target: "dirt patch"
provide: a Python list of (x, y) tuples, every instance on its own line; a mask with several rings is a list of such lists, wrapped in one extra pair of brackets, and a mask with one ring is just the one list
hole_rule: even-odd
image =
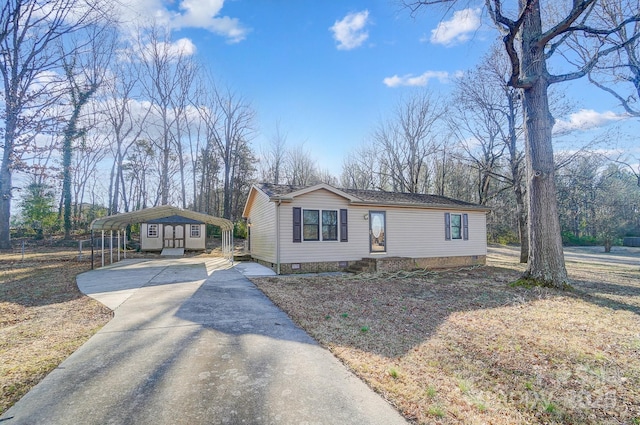
[(90, 262), (77, 260), (77, 251), (54, 248), (41, 249), (37, 251), (32, 248), (27, 254), (4, 251), (0, 257), (0, 359), (0, 387), (1, 391), (0, 414), (6, 410), (61, 362), (72, 353), (112, 317), (111, 311), (97, 302), (81, 294), (77, 288), (75, 278), (77, 274), (89, 270)]
[(508, 285), (519, 277), (523, 267), (511, 253), (489, 256), (489, 266), (432, 273), (399, 274), (383, 277), (278, 277), (252, 280), (295, 321), (412, 421), (416, 423), (513, 424), (541, 423), (640, 424), (640, 274), (636, 269), (568, 264), (575, 291), (565, 292), (548, 289), (515, 288)]

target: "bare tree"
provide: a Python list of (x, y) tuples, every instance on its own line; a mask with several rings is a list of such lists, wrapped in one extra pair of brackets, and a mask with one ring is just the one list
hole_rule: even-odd
[(275, 132), (271, 138), (267, 147), (263, 148), (260, 162), (261, 176), (261, 180), (267, 182), (271, 182), (275, 184), (280, 184), (283, 173), (284, 164), (286, 156), (286, 149), (287, 133), (282, 130), (279, 121), (276, 124)]
[(343, 160), (342, 173), (340, 181), (342, 186), (346, 188), (359, 189), (364, 190), (379, 189), (384, 186), (380, 180), (378, 159), (375, 151), (371, 146), (363, 145), (349, 153), (347, 157)]
[(178, 118), (176, 112), (173, 107), (181, 88), (182, 68), (187, 65), (189, 53), (185, 48), (171, 44), (171, 35), (169, 31), (160, 29), (159, 25), (154, 25), (147, 31), (141, 31), (136, 48), (141, 60), (142, 70), (141, 80), (145, 95), (151, 103), (153, 119), (147, 121), (150, 140), (155, 143), (160, 152), (161, 164), (160, 170), (159, 203), (165, 205), (169, 203), (171, 180), (174, 173), (179, 171), (179, 167), (173, 166), (172, 161), (178, 159), (174, 149), (176, 137), (175, 128)]
[(120, 211), (120, 203), (122, 202), (125, 212), (129, 212), (129, 204), (128, 191), (124, 177), (124, 162), (129, 150), (135, 141), (139, 139), (145, 128), (145, 123), (151, 110), (136, 100), (136, 89), (139, 82), (138, 68), (129, 61), (119, 61), (111, 66), (113, 77), (106, 82), (105, 89), (106, 94), (101, 104), (102, 115), (106, 122), (104, 130), (109, 136), (113, 162), (111, 166), (108, 193), (108, 214), (115, 214)]
[(83, 206), (88, 187), (92, 187), (98, 178), (97, 173), (98, 164), (106, 158), (107, 150), (104, 140), (100, 140), (85, 133), (81, 144), (74, 149), (78, 154), (74, 156), (71, 168), (73, 171), (73, 178), (72, 182), (74, 203), (73, 212), (74, 221), (79, 222), (84, 213), (84, 208)]
[(172, 133), (173, 140), (176, 150), (179, 164), (181, 196), (182, 200), (182, 208), (187, 208), (186, 182), (185, 173), (186, 169), (184, 149), (183, 144), (188, 140), (189, 130), (195, 117), (193, 111), (190, 107), (190, 99), (193, 94), (193, 89), (195, 80), (198, 70), (196, 63), (189, 58), (184, 58), (178, 69), (176, 70), (179, 83), (174, 96), (170, 99), (172, 108), (175, 115), (175, 127)]
[(318, 182), (318, 176), (316, 163), (308, 149), (305, 149), (305, 144), (301, 143), (290, 148), (287, 153), (286, 164), (286, 169), (285, 173), (286, 177), (286, 184), (300, 186), (308, 186)]
[[(630, 116), (640, 117), (640, 22), (626, 19), (640, 9), (640, 0), (610, 0), (604, 3), (596, 10), (598, 18), (604, 27), (616, 29), (602, 42), (618, 44), (619, 48), (612, 54), (608, 55), (603, 61), (598, 62), (589, 74), (589, 80), (599, 88), (612, 95)], [(569, 40), (573, 49), (581, 55), (584, 61), (591, 61), (598, 50), (594, 49), (591, 43), (585, 43), (576, 36)], [(600, 42), (601, 34), (594, 34), (591, 38)]]
[(63, 179), (62, 194), (64, 202), (64, 239), (69, 239), (71, 235), (72, 224), (71, 220), (72, 212), (72, 158), (74, 142), (85, 135), (87, 129), (80, 126), (82, 110), (96, 93), (105, 80), (114, 50), (116, 38), (113, 27), (103, 24), (87, 26), (83, 31), (77, 32), (67, 40), (60, 42), (60, 55), (62, 59), (62, 66), (66, 79), (66, 96), (70, 110), (64, 131), (62, 150), (63, 158)]
[(424, 193), (428, 191), (430, 174), (428, 163), (429, 157), (439, 150), (440, 144), (441, 130), (437, 127), (442, 121), (445, 111), (438, 100), (434, 98), (430, 93), (425, 91), (401, 100), (398, 104), (392, 118), (378, 125), (373, 134), (373, 138), (380, 156), (381, 169), (388, 173), (388, 177), (394, 191), (417, 193)]
[(150, 199), (150, 195), (154, 190), (149, 180), (149, 176), (158, 171), (157, 160), (153, 144), (147, 140), (139, 139), (132, 144), (123, 165), (123, 172), (125, 179), (130, 184), (127, 188), (128, 196), (133, 210), (143, 209), (154, 204)]
[(53, 118), (46, 112), (55, 103), (60, 95), (58, 80), (53, 78), (61, 63), (62, 58), (57, 47), (59, 40), (93, 23), (97, 15), (97, 0), (52, 0), (45, 2), (33, 0), (6, 0), (0, 11), (0, 72), (3, 84), (2, 96), (5, 127), (2, 150), (3, 155), (0, 167), (0, 248), (10, 248), (9, 226), (13, 185), (12, 178), (21, 154), (45, 128)]
[(217, 111), (217, 104), (210, 91), (210, 81), (203, 80), (199, 82), (199, 86), (194, 103), (199, 115), (198, 125), (192, 129), (196, 132), (197, 144), (191, 144), (191, 148), (195, 150), (195, 161), (193, 173), (194, 187), (194, 203), (197, 210), (204, 213), (216, 215), (220, 214), (217, 192), (219, 182), (220, 162), (218, 155), (218, 147), (215, 140), (216, 129), (219, 125), (220, 115)]
[[(457, 135), (467, 153), (467, 156), (479, 172), (478, 188), (480, 205), (486, 202), (490, 196), (494, 196), (502, 190), (511, 189), (514, 195), (521, 249), (520, 261), (526, 263), (528, 259), (528, 244), (526, 198), (526, 192), (524, 188), (524, 154), (521, 148), (522, 123), (521, 118), (521, 95), (519, 90), (508, 85), (509, 66), (505, 53), (495, 46), (475, 69), (468, 72), (456, 82), (456, 93), (453, 107), (457, 112), (453, 118), (453, 133)], [(489, 190), (491, 180), (501, 183), (492, 194)], [(469, 134), (478, 146), (470, 146), (467, 140)], [(482, 85), (474, 84), (475, 81), (483, 81)]]
[[(239, 166), (242, 155), (255, 133), (254, 125), (255, 113), (248, 102), (242, 97), (228, 88), (220, 89), (211, 82), (207, 97), (200, 99), (202, 103), (198, 108), (201, 118), (207, 127), (206, 131), (210, 148), (215, 150), (215, 156), (220, 159), (222, 166), (223, 198), (223, 218), (233, 219), (232, 214), (236, 172), (243, 168)], [(210, 150), (206, 154), (211, 157), (214, 152)]]
[[(549, 106), (548, 90), (550, 85), (583, 77), (588, 74), (601, 59), (620, 50), (623, 46), (613, 38), (621, 26), (640, 20), (640, 13), (637, 8), (620, 17), (620, 25), (611, 26), (593, 18), (606, 2), (595, 0), (575, 1), (543, 16), (542, 0), (521, 0), (515, 5), (505, 5), (499, 0), (486, 0), (485, 5), (490, 16), (498, 29), (502, 32), (505, 50), (509, 58), (511, 70), (509, 84), (513, 87), (522, 89), (525, 132), (528, 203), (529, 262), (524, 277), (545, 285), (563, 288), (568, 282), (563, 253), (558, 214), (552, 139), (553, 118)], [(580, 36), (584, 41), (597, 36), (599, 42), (591, 44), (593, 51), (590, 59), (577, 64), (569, 58), (564, 64), (574, 67), (570, 72), (554, 75), (549, 70), (547, 62), (561, 58), (567, 47), (567, 39), (573, 35)], [(413, 12), (425, 6), (436, 4), (456, 4), (457, 0), (406, 0), (405, 3)]]

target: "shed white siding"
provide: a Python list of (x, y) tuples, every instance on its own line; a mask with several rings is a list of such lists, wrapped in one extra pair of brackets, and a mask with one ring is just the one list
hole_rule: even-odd
[(159, 224), (156, 224), (158, 228), (158, 233), (157, 237), (148, 237), (148, 223), (141, 223), (140, 235), (141, 243), (141, 250), (162, 250), (163, 246), (163, 226)]
[[(177, 226), (184, 227), (184, 248), (188, 250), (204, 250), (206, 246), (206, 224), (188, 224), (183, 224), (171, 225), (175, 227)], [(152, 251), (161, 251), (164, 247), (164, 227), (168, 224), (160, 223), (154, 223), (158, 229), (157, 237), (148, 237), (148, 227), (150, 223), (141, 223), (140, 233), (141, 245), (141, 250)], [(191, 225), (199, 226), (200, 230), (199, 237), (191, 237)]]
[[(185, 224), (185, 249), (204, 250), (206, 247), (206, 224)], [(199, 237), (192, 237), (191, 231), (193, 226), (199, 226)]]

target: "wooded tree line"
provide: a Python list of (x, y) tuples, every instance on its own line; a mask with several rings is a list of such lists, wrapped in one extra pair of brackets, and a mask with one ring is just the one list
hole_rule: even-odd
[[(236, 220), (255, 169), (255, 159), (249, 144), (255, 135), (255, 113), (247, 99), (231, 89), (218, 84), (193, 58), (194, 47), (188, 39), (173, 40), (170, 31), (154, 26), (135, 29), (135, 37), (122, 37), (122, 26), (111, 13), (113, 6), (108, 0), (10, 0), (0, 10), (0, 69), (2, 73), (3, 158), (0, 173), (0, 247), (8, 248), (11, 201), (17, 195), (22, 201), (23, 216), (13, 218), (14, 223), (33, 226), (63, 227), (67, 238), (71, 231), (86, 225), (97, 213), (97, 205), (104, 207), (103, 214), (114, 214), (164, 204), (170, 204)], [(52, 208), (48, 212), (40, 208), (29, 209), (44, 202)], [(16, 176), (27, 182), (21, 188), (14, 184)]]
[[(637, 233), (638, 180), (637, 158), (627, 158), (586, 145), (571, 154), (551, 149), (553, 119), (567, 112), (548, 90), (551, 84), (584, 76), (617, 99), (628, 114), (638, 116), (638, 1), (581, 2), (565, 9), (542, 10), (538, 0), (521, 1), (513, 18), (503, 12), (501, 2), (487, 2), (486, 7), (497, 28), (504, 34), (502, 46), (496, 46), (479, 65), (455, 80), (455, 88), (448, 100), (423, 90), (403, 98), (370, 132), (370, 136), (344, 159), (341, 176), (319, 169), (304, 141), (287, 139), (286, 124), (276, 123), (269, 143), (258, 151), (251, 144), (259, 131), (249, 99), (217, 82), (196, 62), (189, 39), (174, 40), (170, 32), (159, 27), (135, 28), (134, 37), (117, 37), (121, 28), (106, 0), (10, 0), (2, 7), (0, 25), (0, 69), (2, 76), (3, 157), (0, 172), (0, 248), (9, 246), (10, 202), (20, 190), (22, 225), (61, 226), (67, 233), (86, 225), (101, 206), (108, 215), (167, 203), (238, 221), (250, 183), (257, 180), (296, 185), (324, 182), (343, 187), (437, 194), (495, 207), (489, 218), (490, 237), (503, 241), (523, 240), (522, 260), (527, 260), (528, 236), (555, 233), (576, 239), (588, 237), (607, 243), (624, 234)], [(577, 71), (553, 76), (545, 68), (521, 67), (528, 62), (544, 65), (557, 52), (570, 57)], [(561, 265), (551, 265), (548, 281), (566, 281)], [(412, 11), (453, 0), (406, 2)], [(27, 184), (15, 188), (14, 175), (27, 176)], [(43, 215), (50, 207), (57, 218)], [(552, 136), (556, 142), (564, 136), (558, 132)], [(535, 212), (550, 207), (551, 214)]]

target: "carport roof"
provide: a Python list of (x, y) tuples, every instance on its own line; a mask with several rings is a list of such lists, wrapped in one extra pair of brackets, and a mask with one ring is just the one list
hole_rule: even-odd
[(93, 221), (91, 225), (91, 230), (118, 230), (126, 228), (128, 225), (171, 216), (176, 215), (184, 217), (220, 227), (224, 231), (229, 231), (233, 230), (233, 224), (230, 220), (192, 211), (185, 210), (171, 206), (165, 205), (132, 212), (118, 214), (110, 216), (99, 218)]

